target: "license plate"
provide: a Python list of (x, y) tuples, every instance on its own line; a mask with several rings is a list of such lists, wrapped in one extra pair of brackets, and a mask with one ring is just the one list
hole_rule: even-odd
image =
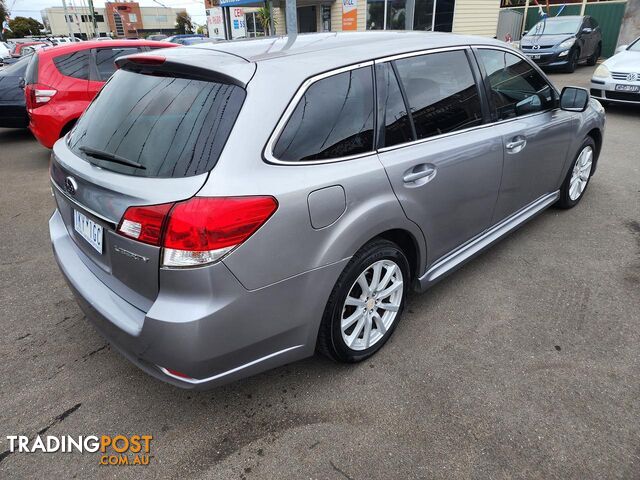
[(103, 248), (103, 227), (85, 216), (85, 215), (75, 210), (74, 211), (74, 230), (79, 233), (81, 237), (85, 239), (98, 253), (102, 254)]
[(636, 93), (640, 93), (640, 86), (630, 85), (626, 85), (618, 84), (615, 86), (615, 90), (618, 91)]
[(538, 60), (542, 57), (539, 55), (533, 55), (530, 57), (534, 60)]

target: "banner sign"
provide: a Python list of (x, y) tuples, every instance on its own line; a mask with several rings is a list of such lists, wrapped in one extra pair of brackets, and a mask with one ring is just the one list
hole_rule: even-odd
[(344, 31), (357, 30), (357, 0), (342, 0), (342, 30)]
[(242, 8), (230, 8), (231, 23), (231, 27), (232, 39), (238, 38), (242, 38), (246, 37), (246, 27), (244, 11)]
[(225, 39), (224, 28), (223, 11), (221, 7), (213, 7), (207, 10), (207, 25), (209, 37), (212, 38)]

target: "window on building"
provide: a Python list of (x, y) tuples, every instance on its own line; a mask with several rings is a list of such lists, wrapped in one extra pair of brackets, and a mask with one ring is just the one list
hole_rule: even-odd
[(476, 84), (465, 51), (454, 51), (423, 55), (402, 59), (395, 62), (399, 77), (405, 90), (407, 101), (411, 110), (417, 138), (422, 139), (471, 127), (481, 124), (483, 120), (481, 103)]
[(527, 62), (513, 54), (500, 50), (480, 49), (479, 53), (480, 59), (484, 65), (490, 83), (492, 108), (499, 121), (538, 111), (542, 111), (552, 107), (555, 103), (555, 96), (552, 88), (540, 74)]
[(137, 18), (137, 14), (133, 13), (129, 13), (129, 22), (132, 23), (136, 23), (138, 21)]
[(367, 11), (366, 28), (373, 30), (380, 29), (401, 30), (444, 31), (448, 32), (452, 31), (453, 17), (455, 0), (367, 0)]
[(79, 51), (64, 55), (59, 56), (54, 58), (53, 61), (59, 72), (63, 75), (75, 78), (87, 80), (89, 79), (89, 57), (90, 55), (88, 50)]
[(250, 37), (264, 36), (265, 34), (264, 29), (262, 25), (256, 12), (246, 12), (245, 15), (247, 36)]
[(365, 67), (334, 75), (317, 81), (308, 88), (293, 112), (275, 145), (273, 153), (278, 160), (297, 162), (334, 159), (373, 151), (374, 108), (372, 67)]
[(376, 65), (376, 80), (378, 100), (378, 113), (379, 135), (378, 147), (386, 147), (415, 140), (410, 117), (395, 74), (390, 62), (380, 64)]

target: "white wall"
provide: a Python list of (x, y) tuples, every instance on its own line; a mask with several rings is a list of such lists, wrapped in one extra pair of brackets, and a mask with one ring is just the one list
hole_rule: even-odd
[(456, 0), (453, 23), (453, 33), (469, 34), (493, 37), (496, 35), (498, 20), (500, 0)]

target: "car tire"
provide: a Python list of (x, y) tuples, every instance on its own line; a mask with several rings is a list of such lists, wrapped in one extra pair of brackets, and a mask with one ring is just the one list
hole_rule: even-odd
[(383, 239), (376, 239), (361, 248), (350, 260), (338, 279), (327, 302), (318, 334), (317, 351), (336, 361), (348, 363), (354, 363), (364, 360), (377, 352), (391, 336), (402, 314), (410, 282), (410, 272), (408, 260), (402, 250), (393, 242)]
[(572, 208), (579, 203), (585, 193), (591, 177), (596, 158), (596, 147), (594, 139), (590, 136), (585, 138), (578, 151), (568, 171), (560, 191), (560, 197), (556, 205), (558, 208), (567, 209)]
[(598, 44), (598, 45), (592, 56), (589, 57), (587, 61), (587, 65), (592, 66), (596, 65), (597, 61), (599, 58), (601, 54), (601, 44)]
[(572, 49), (569, 54), (568, 62), (564, 69), (565, 73), (573, 73), (576, 69), (579, 57), (579, 51), (576, 49)]

